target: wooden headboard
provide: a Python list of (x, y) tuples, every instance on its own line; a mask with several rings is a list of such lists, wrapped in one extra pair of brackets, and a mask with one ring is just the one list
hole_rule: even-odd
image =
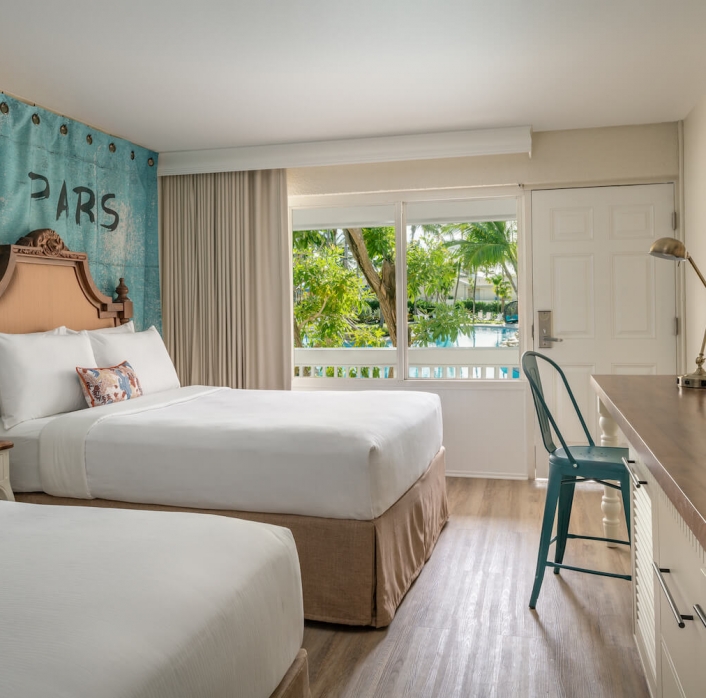
[(127, 296), (128, 290), (121, 277), (115, 301), (98, 290), (91, 275), (86, 254), (69, 250), (57, 233), (49, 229), (41, 229), (21, 238), (13, 245), (0, 245), (0, 333), (24, 333), (44, 331), (63, 325), (75, 330), (105, 328), (127, 323), (132, 316), (133, 305)]

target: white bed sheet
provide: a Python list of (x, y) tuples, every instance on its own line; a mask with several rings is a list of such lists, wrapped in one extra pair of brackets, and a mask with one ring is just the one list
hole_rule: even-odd
[(0, 695), (16, 698), (222, 698), (267, 698), (274, 690), (302, 647), (303, 615), (298, 557), (291, 533), (286, 529), (216, 516), (78, 507), (39, 506), (0, 501)]
[(0, 440), (11, 440), (15, 446), (9, 451), (10, 461), (10, 479), (13, 492), (33, 492), (42, 491), (42, 485), (40, 473), (39, 446), (39, 437), (44, 427), (58, 416), (57, 415), (39, 419), (26, 421), (8, 430), (0, 423)]
[(40, 438), (43, 491), (60, 496), (91, 497), (134, 502), (368, 520), (381, 516), (424, 473), (442, 444), (441, 404), (437, 395), (418, 392), (376, 391), (354, 392), (300, 392), (214, 389), (194, 386), (62, 416), (45, 428)]

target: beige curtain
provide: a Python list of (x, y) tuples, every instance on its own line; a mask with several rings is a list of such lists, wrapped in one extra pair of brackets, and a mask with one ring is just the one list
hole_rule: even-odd
[(164, 338), (183, 384), (215, 385), (244, 388), (290, 389), (292, 369), (292, 290), (287, 218), (286, 172), (282, 170), (260, 171), (160, 177), (160, 232)]

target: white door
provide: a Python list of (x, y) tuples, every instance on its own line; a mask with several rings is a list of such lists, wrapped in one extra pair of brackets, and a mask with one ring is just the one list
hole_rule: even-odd
[[(534, 348), (555, 361), (563, 368), (591, 433), (597, 438), (597, 401), (590, 384), (590, 374), (674, 374), (676, 370), (676, 346), (675, 263), (649, 256), (648, 249), (656, 238), (673, 236), (674, 188), (672, 184), (644, 185), (534, 191), (532, 197)], [(553, 381), (546, 382), (543, 375), (546, 398), (568, 443), (585, 443), (585, 439), (568, 400)], [(547, 349), (539, 348), (538, 311), (552, 310), (553, 336), (561, 340)], [(547, 473), (547, 455), (536, 438), (537, 477), (545, 477)]]

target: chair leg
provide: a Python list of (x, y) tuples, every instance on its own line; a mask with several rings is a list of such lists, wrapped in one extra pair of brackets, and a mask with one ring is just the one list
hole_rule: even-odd
[[(561, 564), (563, 561), (566, 545), (575, 487), (575, 483), (576, 477), (569, 476), (564, 478), (559, 495), (558, 504), (557, 531), (557, 537), (555, 553), (555, 562)], [(559, 574), (560, 568), (554, 568), (554, 574)]]
[(550, 463), (550, 471), (542, 527), (540, 537), (538, 556), (535, 578), (529, 606), (532, 610), (536, 607), (536, 603), (540, 592), (544, 576), (553, 526), (561, 485), (561, 473), (557, 471), (552, 473)]
[(620, 481), (624, 513), (626, 518), (626, 522), (628, 537), (628, 541), (632, 543), (631, 532), (630, 508), (631, 506), (631, 487), (630, 480), (627, 474), (625, 474)]

